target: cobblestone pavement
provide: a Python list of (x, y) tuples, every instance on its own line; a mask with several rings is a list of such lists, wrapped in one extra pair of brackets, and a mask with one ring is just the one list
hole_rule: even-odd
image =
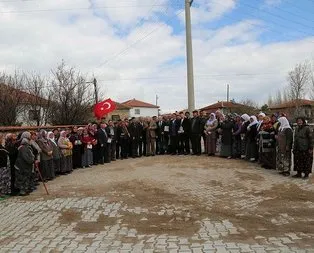
[(42, 187), (28, 197), (16, 197), (0, 202), (0, 252), (194, 252), (261, 252), (314, 252), (314, 177), (306, 180), (282, 177), (275, 172), (262, 169), (256, 165), (244, 162), (217, 158), (182, 156), (160, 156), (147, 158), (118, 161), (108, 165), (78, 170), (69, 175), (60, 177), (47, 184), (50, 193), (47, 197)]

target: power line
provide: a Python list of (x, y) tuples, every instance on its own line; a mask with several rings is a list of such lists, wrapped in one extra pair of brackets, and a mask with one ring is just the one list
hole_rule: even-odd
[(160, 4), (158, 5), (129, 5), (121, 6), (123, 5), (117, 6), (97, 6), (91, 7), (85, 8), (87, 7), (81, 8), (72, 8), (52, 9), (42, 9), (32, 10), (12, 11), (1, 11), (0, 14), (18, 14), (27, 13), (46, 12), (54, 12), (73, 11), (82, 11), (86, 10), (105, 9), (115, 9), (126, 8), (153, 7), (164, 6), (168, 6), (168, 4)]

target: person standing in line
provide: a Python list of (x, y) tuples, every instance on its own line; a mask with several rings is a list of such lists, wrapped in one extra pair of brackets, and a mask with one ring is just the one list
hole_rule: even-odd
[(40, 154), (40, 169), (44, 180), (51, 180), (55, 178), (55, 175), (53, 163), (53, 148), (50, 141), (49, 141), (47, 137), (47, 133), (45, 130), (41, 130), (40, 133), (40, 137), (37, 141), (38, 146), (39, 146), (42, 151)]
[(91, 135), (89, 135), (88, 130), (89, 129), (85, 128), (82, 135), (81, 140), (83, 146), (82, 161), (82, 166), (83, 168), (90, 167), (93, 163), (93, 154), (92, 149), (93, 147), (92, 142), (93, 144), (93, 139)]
[(32, 185), (32, 182), (29, 182), (33, 179), (32, 176), (32, 172), (34, 168), (35, 156), (34, 156), (32, 148), (30, 144), (31, 138), (31, 134), (28, 132), (23, 132), (21, 136), (20, 147), (19, 145), (17, 159), (15, 165), (15, 173), (16, 177), (15, 186), (19, 191), (19, 195), (22, 196), (28, 195), (32, 190), (30, 189), (30, 185)]
[(5, 148), (9, 153), (10, 164), (11, 176), (11, 195), (15, 195), (18, 194), (18, 190), (16, 189), (15, 188), (15, 167), (14, 167), (18, 154), (18, 147), (17, 138), (16, 134), (7, 134), (6, 137), (5, 144)]
[(72, 160), (73, 168), (73, 169), (82, 168), (82, 146), (81, 137), (78, 131), (78, 130), (77, 126), (74, 126), (71, 131), (69, 139), (72, 143), (73, 147), (72, 156), (73, 162)]
[(126, 159), (128, 159), (128, 146), (130, 135), (127, 128), (126, 123), (125, 121), (121, 121), (117, 129), (117, 137), (119, 144), (121, 148), (121, 153), (120, 158), (121, 160)]
[(72, 155), (72, 150), (73, 146), (71, 141), (68, 139), (67, 135), (67, 131), (61, 131), (60, 134), (60, 136), (57, 143), (61, 151), (61, 162), (60, 160), (61, 169), (60, 167), (61, 174), (67, 174), (72, 172), (73, 171), (73, 167), (72, 160), (73, 162)]
[(178, 151), (178, 133), (180, 126), (180, 116), (174, 113), (170, 121), (169, 131), (170, 137), (170, 151), (172, 155), (176, 155)]
[(6, 195), (12, 194), (11, 193), (11, 179), (10, 164), (9, 153), (5, 148), (3, 144), (4, 144), (4, 137), (2, 133), (0, 133), (0, 198)]
[(111, 161), (116, 161), (117, 138), (117, 129), (112, 120), (109, 120), (108, 123), (108, 130), (109, 136), (111, 139), (111, 151), (110, 153)]
[(304, 179), (308, 178), (310, 173), (312, 173), (313, 155), (313, 148), (314, 144), (313, 143), (314, 139), (313, 137), (313, 133), (309, 127), (306, 123), (305, 119), (302, 117), (297, 117), (297, 126), (295, 130), (294, 137), (294, 144), (293, 148), (294, 158), (294, 170), (298, 172), (293, 178), (301, 178), (304, 173)]
[(193, 155), (201, 155), (201, 135), (203, 131), (203, 129), (201, 129), (202, 126), (200, 118), (197, 110), (194, 110), (193, 113), (193, 117), (191, 120), (191, 131), (192, 149)]
[(148, 118), (148, 125), (146, 134), (147, 144), (147, 155), (150, 156), (155, 156), (156, 152), (156, 131), (157, 127), (156, 120), (156, 116), (152, 117), (154, 118)]
[(206, 146), (205, 150), (209, 156), (214, 156), (216, 152), (216, 142), (217, 138), (216, 135), (216, 131), (218, 126), (218, 122), (216, 118), (215, 113), (211, 113), (210, 116), (209, 121), (208, 119), (204, 127), (204, 134), (207, 136), (205, 137), (206, 143), (205, 142)]
[[(205, 126), (207, 122), (210, 117), (207, 117), (206, 113), (204, 112), (206, 111), (200, 111), (200, 115), (201, 127), (200, 125), (202, 132), (201, 137), (203, 141), (204, 147), (204, 154), (209, 154), (209, 151), (207, 149), (208, 147), (206, 138), (209, 136), (203, 131), (206, 129)], [(215, 135), (216, 137), (216, 134)], [(192, 143), (192, 140), (191, 141)]]
[(138, 125), (136, 121), (135, 117), (132, 117), (130, 121), (130, 123), (128, 127), (128, 130), (130, 134), (131, 151), (130, 155), (133, 159), (134, 158), (138, 157), (139, 141), (139, 134)]
[(100, 164), (108, 163), (109, 162), (108, 157), (109, 153), (108, 152), (108, 135), (106, 129), (106, 125), (105, 123), (101, 123), (99, 128), (98, 131), (98, 139), (97, 141), (99, 146), (100, 152)]
[(277, 168), (280, 174), (284, 176), (288, 176), (290, 175), (291, 163), (291, 153), (293, 141), (293, 132), (289, 122), (286, 117), (280, 117), (278, 120), (280, 124), (279, 131), (277, 137), (278, 148), (277, 159)]
[(139, 157), (146, 156), (146, 129), (143, 128), (146, 126), (146, 125), (144, 121), (143, 117), (139, 117), (138, 127), (139, 135)]
[(53, 164), (55, 175), (59, 175), (61, 172), (61, 153), (60, 148), (59, 148), (55, 139), (54, 133), (52, 132), (48, 132), (48, 139), (52, 147), (53, 153)]
[(242, 123), (240, 115), (235, 114), (235, 120), (233, 132), (233, 158), (237, 159), (240, 158), (241, 158), (241, 139)]
[(233, 136), (234, 122), (232, 118), (231, 114), (227, 114), (227, 115), (224, 121), (221, 122), (220, 127), (220, 128), (222, 132), (222, 142), (220, 156), (222, 157), (226, 157), (229, 159), (231, 159), (233, 155)]
[(258, 122), (256, 116), (254, 116), (254, 115), (250, 117), (250, 123), (247, 128), (246, 137), (247, 142), (246, 151), (246, 159), (250, 161), (251, 162), (255, 162), (257, 161), (258, 153), (256, 140), (257, 134), (257, 130)]

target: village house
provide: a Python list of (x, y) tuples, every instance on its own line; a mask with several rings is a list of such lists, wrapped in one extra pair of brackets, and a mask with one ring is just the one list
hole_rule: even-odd
[(234, 102), (220, 101), (218, 101), (218, 102), (199, 109), (201, 111), (203, 111), (208, 114), (210, 113), (214, 113), (218, 110), (220, 110), (223, 114), (232, 113), (239, 113), (237, 114), (248, 113), (253, 112), (255, 109), (249, 106)]
[(299, 116), (305, 117), (310, 122), (314, 122), (314, 100), (301, 99), (297, 100), (290, 101), (277, 105), (270, 106), (271, 113), (285, 113), (289, 119), (290, 118), (292, 120)]
[(49, 102), (45, 99), (34, 95), (19, 89), (9, 86), (5, 84), (0, 84), (0, 104), (1, 116), (0, 125), (9, 125), (38, 126), (47, 124), (47, 107)]

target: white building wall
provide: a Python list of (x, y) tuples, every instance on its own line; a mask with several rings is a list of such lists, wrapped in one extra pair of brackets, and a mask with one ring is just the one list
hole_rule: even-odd
[[(134, 107), (130, 109), (130, 117), (147, 117), (158, 116), (158, 108), (135, 107)], [(137, 111), (138, 109), (140, 113), (138, 114), (137, 115)]]
[[(29, 111), (35, 109), (31, 106), (23, 105), (24, 106), (20, 106), (17, 111), (17, 122), (22, 124), (22, 126), (35, 126), (37, 125), (37, 121), (31, 120), (29, 117)], [(46, 123), (43, 118), (43, 115), (44, 111), (42, 107), (39, 107), (36, 109), (40, 110), (40, 125), (44, 125)]]

